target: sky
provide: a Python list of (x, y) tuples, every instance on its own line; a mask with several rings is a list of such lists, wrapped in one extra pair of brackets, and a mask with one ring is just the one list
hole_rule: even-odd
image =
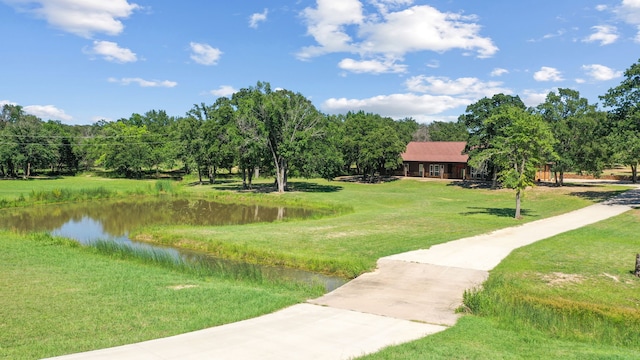
[(275, 0), (207, 1), (183, 0), (0, 0), (0, 31), (3, 40), (0, 55), (0, 104), (15, 104), (44, 120), (58, 120), (66, 124), (90, 124), (100, 120), (112, 121), (153, 110), (163, 110), (172, 116), (182, 116), (197, 103), (213, 104), (217, 98), (256, 85), (258, 81), (269, 82), (274, 89), (281, 88), (301, 93), (326, 115), (360, 110), (400, 119), (410, 117), (419, 122), (456, 121), (469, 104), (498, 93), (517, 95), (530, 107), (542, 103), (549, 92), (561, 88), (575, 89), (592, 104), (624, 79), (624, 71), (640, 59), (640, 0), (433, 0)]

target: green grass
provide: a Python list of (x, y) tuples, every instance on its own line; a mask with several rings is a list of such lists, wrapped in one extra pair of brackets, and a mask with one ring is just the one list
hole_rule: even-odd
[(516, 250), (491, 272), (483, 290), (474, 293), (465, 302), (476, 315), (464, 316), (457, 325), (442, 333), (404, 345), (389, 348), (364, 359), (540, 359), (640, 359), (640, 279), (630, 274), (635, 265), (635, 254), (640, 252), (640, 210), (635, 210), (590, 226), (556, 236)]
[[(469, 189), (443, 182), (422, 182), (409, 180), (373, 185), (315, 180), (311, 182), (294, 182), (292, 188), (310, 188), (309, 183), (314, 184), (315, 191), (295, 191), (281, 195), (271, 194), (244, 194), (245, 198), (270, 199), (277, 202), (312, 203), (330, 202), (336, 207), (351, 207), (353, 211), (310, 221), (292, 221), (285, 223), (269, 223), (223, 227), (156, 227), (138, 230), (138, 239), (211, 252), (217, 256), (259, 263), (282, 265), (350, 277), (354, 277), (373, 268), (378, 258), (388, 255), (431, 246), (436, 244), (562, 213), (585, 206), (621, 191), (620, 188), (588, 187), (576, 187), (560, 189), (542, 187), (528, 190), (524, 201), (523, 220), (514, 220), (514, 192), (506, 190)], [(204, 192), (221, 196), (232, 193), (222, 185), (185, 188), (185, 192), (197, 194)]]
[[(180, 333), (257, 316), (319, 295), (319, 289), (261, 282), (254, 279), (235, 280), (204, 275), (156, 263), (131, 255), (131, 251), (109, 256), (45, 236), (33, 237), (0, 231), (0, 358), (36, 358), (112, 346)], [(514, 193), (507, 190), (496, 191), (466, 188), (444, 182), (399, 181), (374, 185), (316, 180), (292, 182), (293, 192), (281, 195), (270, 193), (238, 193), (238, 182), (227, 180), (222, 184), (198, 186), (177, 185), (177, 192), (193, 196), (202, 196), (234, 202), (257, 202), (277, 205), (308, 204), (319, 209), (332, 209), (333, 215), (314, 219), (238, 226), (204, 227), (160, 227), (141, 229), (137, 234), (144, 240), (206, 250), (224, 257), (266, 264), (278, 264), (342, 275), (353, 276), (372, 268), (379, 257), (410, 250), (562, 213), (588, 205), (622, 191), (615, 187), (536, 188), (527, 191), (523, 206), (524, 220), (513, 220)], [(48, 180), (0, 180), (0, 199), (11, 201), (23, 197), (28, 204), (30, 193), (56, 194), (56, 189), (73, 189), (63, 201), (70, 200), (76, 192), (103, 187), (121, 197), (131, 194), (152, 194), (174, 191), (169, 184), (147, 181), (85, 177)], [(451, 352), (476, 338), (486, 347), (477, 355), (466, 358), (495, 358), (483, 354), (518, 353), (517, 345), (503, 349), (491, 346), (489, 339), (508, 338), (526, 342), (530, 335), (520, 335), (524, 328), (541, 334), (534, 340), (546, 346), (551, 336), (528, 325), (508, 329), (498, 317), (468, 317), (486, 331), (485, 339), (460, 325), (422, 341), (441, 339), (444, 348), (449, 336)], [(588, 354), (614, 353), (606, 342), (591, 345), (573, 340), (558, 340), (558, 347), (573, 346)], [(425, 352), (422, 347), (416, 356), (404, 355), (395, 358), (422, 358)]]
[(96, 349), (178, 334), (262, 315), (321, 294), (320, 288), (241, 281), (199, 276), (143, 261), (136, 261), (119, 255), (105, 256), (94, 249), (81, 247), (71, 242), (40, 235), (22, 236), (7, 232), (0, 232), (0, 316), (0, 359), (31, 359)]
[(405, 344), (384, 349), (379, 352), (358, 359), (365, 360), (407, 360), (411, 359), (468, 360), (537, 360), (541, 359), (600, 360), (606, 359), (625, 360), (634, 360), (640, 358), (640, 352), (637, 350), (615, 346), (555, 339), (546, 334), (531, 329), (526, 332), (517, 332), (503, 327), (491, 319), (473, 316), (467, 316), (460, 319), (454, 327), (439, 333)]

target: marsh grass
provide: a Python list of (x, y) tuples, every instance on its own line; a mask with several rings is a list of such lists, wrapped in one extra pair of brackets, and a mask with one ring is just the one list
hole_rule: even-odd
[(272, 279), (267, 280), (263, 275), (261, 270), (255, 265), (243, 263), (231, 264), (220, 261), (209, 261), (205, 259), (179, 255), (161, 248), (151, 247), (142, 247), (130, 244), (123, 244), (108, 240), (97, 240), (90, 245), (98, 252), (117, 259), (134, 260), (159, 266), (169, 269), (200, 277), (213, 277), (223, 279), (239, 280), (261, 284), (268, 282), (274, 283), (279, 281)]

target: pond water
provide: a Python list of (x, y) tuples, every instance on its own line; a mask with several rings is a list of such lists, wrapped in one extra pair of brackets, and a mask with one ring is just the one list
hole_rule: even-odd
[(308, 283), (322, 283), (328, 292), (346, 283), (345, 279), (299, 270), (281, 267), (252, 265), (213, 257), (207, 254), (183, 249), (158, 246), (129, 239), (129, 233), (144, 226), (157, 225), (184, 225), (197, 226), (240, 225), (258, 222), (269, 222), (286, 219), (307, 218), (314, 215), (312, 211), (300, 208), (274, 207), (255, 205), (224, 204), (203, 200), (173, 199), (145, 199), (147, 200), (93, 202), (40, 206), (29, 209), (11, 210), (1, 210), (0, 215), (0, 227), (22, 232), (39, 231), (49, 232), (53, 235), (72, 239), (90, 247), (99, 241), (110, 241), (124, 246), (161, 252), (184, 261), (207, 265), (213, 269), (223, 269), (227, 271), (236, 267), (246, 269), (248, 265), (252, 271), (259, 271), (265, 278)]

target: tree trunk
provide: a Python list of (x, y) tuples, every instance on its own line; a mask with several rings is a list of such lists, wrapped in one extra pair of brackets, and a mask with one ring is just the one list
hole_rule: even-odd
[(516, 193), (516, 202), (515, 217), (516, 219), (520, 219), (521, 217), (521, 195), (520, 190), (517, 190)]
[(200, 166), (196, 166), (198, 167), (199, 186), (200, 185), (204, 184), (203, 183), (202, 178), (202, 170)]
[(638, 277), (640, 277), (640, 254), (637, 254), (636, 257), (636, 261), (634, 275)]
[(560, 184), (559, 184), (561, 187), (564, 186), (564, 172), (562, 169), (560, 172)]
[(497, 178), (497, 166), (494, 165), (493, 167), (492, 184), (491, 189), (495, 190), (496, 188), (497, 190), (497, 183), (498, 185)]
[(631, 165), (632, 173), (632, 183), (637, 183), (637, 162), (635, 165)]
[(242, 183), (243, 189), (247, 189), (247, 180), (246, 182), (247, 176), (247, 171), (245, 167), (243, 166), (241, 170), (242, 176)]

